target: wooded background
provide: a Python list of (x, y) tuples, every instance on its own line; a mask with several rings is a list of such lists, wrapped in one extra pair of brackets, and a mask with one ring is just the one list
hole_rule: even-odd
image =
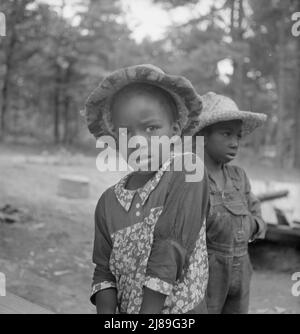
[[(0, 141), (17, 140), (27, 142), (40, 142), (64, 145), (83, 145), (92, 140), (79, 113), (88, 94), (108, 72), (120, 67), (141, 63), (152, 63), (171, 73), (184, 75), (190, 79), (200, 94), (213, 91), (233, 97), (242, 109), (265, 113), (270, 116), (264, 128), (248, 138), (245, 144), (262, 155), (271, 156), (280, 166), (289, 160), (293, 166), (300, 168), (300, 37), (292, 36), (292, 14), (300, 11), (300, 0), (216, 0), (211, 6), (208, 14), (194, 16), (184, 24), (173, 24), (162, 39), (156, 41), (146, 38), (138, 43), (132, 36), (132, 32), (124, 19), (124, 9), (119, 0), (73, 0), (78, 10), (76, 24), (64, 16), (65, 2), (61, 0), (61, 7), (44, 4), (36, 0), (1, 0), (0, 11), (6, 15), (7, 27), (7, 36), (0, 39)], [(181, 6), (188, 6), (194, 14), (193, 6), (200, 6), (205, 0), (152, 0), (170, 11)], [(219, 64), (225, 60), (233, 63), (233, 73), (227, 76), (227, 80), (220, 79)]]

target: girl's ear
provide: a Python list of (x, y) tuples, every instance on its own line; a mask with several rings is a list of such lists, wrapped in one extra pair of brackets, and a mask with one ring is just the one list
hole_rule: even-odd
[(173, 132), (173, 136), (177, 136), (175, 135), (181, 136), (181, 128), (178, 122), (174, 122), (172, 128)]
[(203, 133), (204, 139), (204, 147), (206, 147), (208, 142), (208, 138), (206, 134), (205, 136)]

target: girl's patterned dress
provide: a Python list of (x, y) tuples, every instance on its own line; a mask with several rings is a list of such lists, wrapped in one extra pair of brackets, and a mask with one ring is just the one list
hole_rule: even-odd
[(91, 300), (95, 305), (95, 294), (101, 290), (109, 288), (117, 288), (118, 308), (119, 313), (138, 314), (141, 308), (144, 286), (161, 293), (167, 295), (162, 313), (176, 314), (185, 313), (206, 313), (205, 300), (204, 301), (208, 277), (208, 265), (206, 243), (205, 220), (209, 195), (207, 175), (205, 174), (201, 182), (193, 182), (189, 183), (185, 181), (186, 172), (170, 171), (175, 159), (171, 159), (162, 166), (152, 179), (148, 181), (144, 187), (134, 191), (125, 189), (129, 175), (122, 179), (119, 183), (105, 191), (98, 203), (95, 214), (95, 238), (93, 260), (96, 265), (92, 288)]

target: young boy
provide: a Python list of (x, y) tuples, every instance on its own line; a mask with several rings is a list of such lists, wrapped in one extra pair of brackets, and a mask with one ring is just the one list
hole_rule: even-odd
[[(96, 265), (92, 287), (91, 302), (97, 306), (98, 313), (125, 313), (129, 314), (148, 313), (206, 313), (205, 294), (208, 276), (208, 268), (205, 229), (205, 220), (209, 193), (207, 176), (200, 182), (185, 183), (185, 172), (172, 172), (175, 157), (167, 160), (161, 158), (158, 171), (136, 171), (128, 175), (115, 185), (104, 192), (98, 203), (95, 214), (95, 236), (93, 260)], [(110, 134), (121, 144), (117, 134), (120, 128), (127, 129), (129, 140), (133, 136), (141, 136), (149, 143), (153, 136), (165, 136), (170, 137), (184, 133), (194, 134), (202, 108), (201, 100), (188, 80), (184, 78), (168, 75), (158, 68), (151, 65), (139, 65), (116, 71), (103, 80), (99, 87), (91, 94), (86, 105), (86, 113), (89, 130), (97, 137)], [(199, 198), (201, 202), (194, 206), (194, 198)], [(152, 152), (148, 157), (150, 162), (156, 153)]]
[(248, 243), (255, 239), (264, 237), (265, 225), (261, 217), (260, 204), (251, 192), (250, 184), (244, 169), (229, 164), (236, 156), (242, 136), (248, 134), (263, 123), (266, 118), (265, 114), (258, 114), (250, 112), (240, 111), (236, 104), (229, 98), (213, 93), (209, 93), (202, 97), (203, 103), (203, 111), (199, 118), (200, 123), (199, 134), (204, 136), (205, 156), (205, 165), (209, 174), (210, 196), (210, 207), (207, 222), (207, 243), (209, 259), (209, 280), (207, 292), (207, 304), (209, 313), (225, 313), (236, 314), (248, 312), (250, 283), (252, 269), (248, 253)]

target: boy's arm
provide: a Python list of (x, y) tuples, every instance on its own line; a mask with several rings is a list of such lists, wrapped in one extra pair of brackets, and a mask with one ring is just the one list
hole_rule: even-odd
[(251, 214), (252, 214), (253, 222), (252, 226), (253, 226), (252, 234), (251, 239), (250, 241), (254, 241), (256, 239), (262, 239), (265, 237), (266, 229), (266, 225), (263, 219), (262, 218), (261, 210), (261, 206), (260, 202), (251, 191), (251, 187), (250, 182), (246, 174), (245, 173), (246, 194), (247, 199), (248, 203), (248, 208)]

